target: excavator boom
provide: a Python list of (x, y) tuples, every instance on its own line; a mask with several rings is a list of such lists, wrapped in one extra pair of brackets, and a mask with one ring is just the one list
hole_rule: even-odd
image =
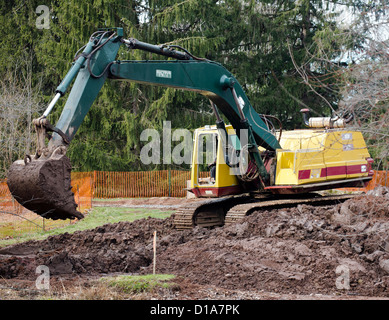
[[(247, 139), (249, 155), (256, 166), (263, 181), (268, 181), (269, 176), (258, 150), (259, 146), (271, 151), (279, 149), (280, 145), (276, 137), (269, 131), (267, 126), (251, 105), (241, 86), (231, 73), (220, 64), (193, 56), (185, 50), (175, 50), (177, 46), (160, 46), (148, 44), (134, 39), (124, 39), (122, 29), (118, 28), (114, 30), (104, 30), (95, 32), (85, 46), (83, 52), (77, 56), (71, 68), (56, 90), (56, 95), (42, 116), (34, 121), (38, 137), (37, 151), (35, 155), (27, 155), (24, 161), (20, 159), (11, 165), (8, 175), (8, 183), (11, 193), (20, 204), (44, 217), (53, 219), (82, 218), (82, 214), (77, 211), (74, 198), (71, 192), (70, 177), (71, 166), (66, 154), (67, 147), (75, 135), (106, 80), (124, 80), (197, 92), (210, 99), (225, 116), (235, 129), (240, 139), (242, 131)], [(114, 61), (122, 44), (133, 50), (137, 49), (176, 59), (177, 60), (145, 61)], [(73, 85), (61, 115), (55, 126), (51, 125), (47, 118), (57, 101), (66, 93), (74, 79)], [(53, 132), (46, 147), (45, 137), (48, 130)], [(224, 129), (224, 123), (219, 120), (218, 127)]]

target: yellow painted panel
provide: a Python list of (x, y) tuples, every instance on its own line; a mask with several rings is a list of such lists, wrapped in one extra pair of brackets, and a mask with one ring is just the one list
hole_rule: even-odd
[(275, 185), (292, 185), (297, 184), (297, 177), (294, 171), (294, 164), (295, 152), (277, 150), (277, 161), (276, 174)]
[[(370, 157), (365, 142), (361, 133), (353, 131), (341, 130), (336, 131), (314, 130), (296, 130), (283, 133), (281, 143), (284, 149), (277, 151), (277, 162), (276, 185), (301, 184), (314, 183), (329, 180), (352, 178), (364, 176), (368, 176), (366, 158)], [(364, 170), (364, 165), (366, 165), (366, 172), (360, 172)]]
[(221, 188), (220, 187), (234, 186), (239, 184), (238, 179), (233, 173), (233, 169), (228, 166), (225, 162), (222, 145), (220, 143), (218, 147), (218, 148), (216, 172), (216, 176), (215, 187)]

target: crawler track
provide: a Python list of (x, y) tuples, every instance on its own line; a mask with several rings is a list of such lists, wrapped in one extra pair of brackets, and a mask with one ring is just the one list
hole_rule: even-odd
[(190, 229), (196, 226), (205, 227), (213, 227), (227, 225), (241, 221), (246, 216), (257, 210), (283, 208), (290, 207), (294, 207), (300, 204), (306, 204), (318, 206), (334, 204), (345, 201), (353, 197), (355, 195), (346, 195), (320, 196), (316, 194), (310, 194), (305, 197), (291, 198), (286, 198), (278, 199), (270, 195), (263, 195), (259, 197), (247, 196), (249, 195), (233, 197), (234, 196), (217, 199), (211, 199), (198, 203), (194, 203), (182, 207), (175, 212), (174, 222), (176, 229)]
[(196, 226), (207, 227), (223, 226), (224, 224), (225, 215), (231, 207), (250, 201), (251, 197), (247, 195), (241, 196), (233, 196), (207, 200), (182, 206), (176, 212), (174, 218), (174, 222), (176, 229), (190, 229)]

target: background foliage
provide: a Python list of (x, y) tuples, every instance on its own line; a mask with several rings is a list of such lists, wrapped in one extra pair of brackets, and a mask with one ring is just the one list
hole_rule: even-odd
[[(91, 34), (99, 28), (110, 27), (123, 27), (127, 38), (133, 37), (153, 44), (174, 44), (182, 46), (196, 56), (203, 57), (222, 63), (233, 73), (244, 88), (252, 104), (259, 113), (276, 115), (282, 122), (285, 129), (301, 128), (302, 120), (299, 111), (302, 107), (308, 107), (317, 115), (329, 115), (339, 109), (339, 102), (344, 94), (341, 89), (345, 82), (342, 71), (349, 69), (350, 62), (338, 59), (342, 53), (357, 50), (366, 42), (362, 32), (348, 33), (348, 37), (344, 38), (345, 27), (341, 27), (339, 17), (345, 9), (358, 15), (373, 10), (383, 15), (387, 9), (384, 1), (361, 1), (285, 0), (66, 0), (59, 1), (11, 0), (0, 3), (0, 73), (22, 79), (30, 69), (29, 85), (34, 93), (35, 115), (42, 111), (53, 96), (53, 92), (70, 67), (76, 51), (87, 42)], [(98, 170), (112, 170), (119, 171), (153, 169), (158, 167), (143, 166), (139, 159), (141, 144), (139, 140), (140, 132), (147, 127), (162, 130), (162, 122), (170, 119), (173, 128), (193, 129), (206, 124), (213, 124), (215, 120), (207, 100), (193, 93), (126, 82), (110, 82), (105, 84), (72, 143), (68, 152), (75, 170), (79, 171)], [(35, 24), (39, 14), (34, 10), (44, 3), (50, 10), (50, 29), (38, 29)], [(120, 48), (118, 59), (164, 59), (147, 53)], [(34, 151), (31, 141), (25, 148), (12, 151), (14, 160)], [(50, 119), (53, 124), (58, 119), (66, 99), (66, 95), (57, 105)], [(32, 115), (22, 115), (18, 122), (28, 124)], [(1, 83), (0, 95), (9, 90), (9, 84)], [(2, 167), (7, 167), (9, 159), (5, 160), (1, 154)], [(23, 85), (13, 89), (23, 91)], [(11, 117), (2, 113), (0, 117)], [(8, 130), (5, 125), (0, 130)], [(171, 165), (176, 169), (182, 166)]]

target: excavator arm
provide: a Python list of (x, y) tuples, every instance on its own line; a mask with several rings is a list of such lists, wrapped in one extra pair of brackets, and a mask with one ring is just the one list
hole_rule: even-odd
[[(242, 120), (246, 119), (255, 138), (255, 143), (269, 150), (275, 150), (280, 147), (277, 139), (269, 130), (258, 114), (251, 105), (241, 86), (231, 73), (218, 63), (203, 59), (193, 58), (186, 53), (144, 43), (135, 39), (127, 40), (117, 36), (107, 40), (102, 40), (104, 45), (92, 54), (94, 55), (86, 59), (93, 47), (93, 41), (89, 42), (84, 51), (55, 92), (63, 95), (77, 71), (78, 73), (71, 92), (56, 127), (72, 139), (97, 96), (106, 79), (124, 80), (147, 84), (198, 92), (213, 101), (230, 122), (236, 130), (247, 129), (247, 124), (242, 124)], [(114, 61), (121, 44), (125, 44), (131, 49), (138, 49), (174, 58), (178, 60), (146, 61)], [(54, 134), (51, 144), (56, 145), (61, 138)]]
[[(217, 110), (221, 111), (232, 125), (240, 139), (242, 131), (246, 135), (248, 150), (251, 158), (257, 166), (261, 179), (267, 183), (269, 176), (258, 150), (259, 145), (271, 151), (281, 148), (278, 141), (258, 114), (251, 105), (241, 86), (231, 73), (218, 63), (195, 57), (185, 50), (175, 50), (176, 46), (167, 47), (148, 44), (134, 39), (124, 39), (122, 29), (118, 28), (114, 30), (96, 31), (85, 46), (82, 53), (78, 55), (69, 71), (56, 90), (56, 95), (42, 116), (34, 121), (38, 136), (38, 145), (36, 154), (17, 161), (11, 165), (8, 176), (8, 184), (11, 192), (17, 201), (27, 208), (44, 217), (53, 219), (82, 218), (82, 214), (77, 211), (70, 185), (70, 177), (71, 167), (69, 159), (65, 156), (67, 147), (72, 140), (101, 89), (107, 79), (130, 81), (197, 92), (210, 99), (216, 113), (218, 129), (225, 130), (224, 124), (219, 115)], [(123, 44), (132, 50), (142, 50), (175, 59), (174, 60), (122, 61), (115, 60), (119, 49)], [(67, 91), (74, 79), (73, 85), (61, 115), (55, 126), (51, 125), (47, 118), (57, 102)], [(46, 147), (45, 143), (46, 131), (54, 131)]]

